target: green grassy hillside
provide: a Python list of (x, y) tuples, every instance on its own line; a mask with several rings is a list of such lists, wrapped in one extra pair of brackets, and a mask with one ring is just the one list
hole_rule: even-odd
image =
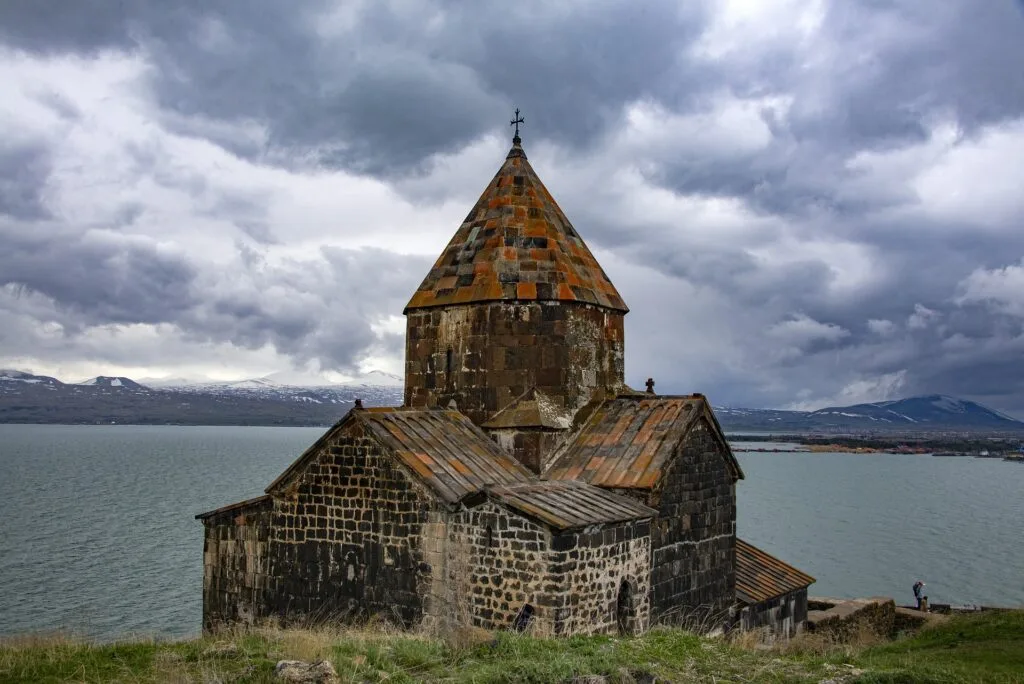
[(59, 637), (28, 637), (0, 642), (0, 682), (272, 682), (274, 665), (280, 659), (331, 659), (342, 682), (562, 682), (586, 675), (604, 676), (610, 682), (671, 681), (798, 682), (1024, 682), (1024, 610), (959, 617), (911, 636), (880, 644), (863, 639), (859, 645), (825, 643), (810, 635), (771, 649), (746, 636), (736, 640), (706, 639), (680, 630), (656, 630), (639, 638), (623, 639), (601, 636), (565, 639), (543, 639), (504, 634), (493, 636), (471, 631), (454, 632), (439, 638), (377, 630), (259, 630), (249, 633), (179, 642), (138, 641), (108, 645), (90, 645)]

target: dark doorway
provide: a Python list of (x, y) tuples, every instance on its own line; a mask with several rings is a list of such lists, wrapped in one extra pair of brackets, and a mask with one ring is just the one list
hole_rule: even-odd
[(532, 620), (535, 611), (532, 605), (525, 604), (518, 612), (513, 621), (513, 629), (517, 632), (523, 632), (527, 630)]
[(625, 636), (632, 636), (635, 632), (635, 592), (633, 584), (630, 580), (623, 578), (620, 583), (616, 605), (616, 620), (619, 633)]

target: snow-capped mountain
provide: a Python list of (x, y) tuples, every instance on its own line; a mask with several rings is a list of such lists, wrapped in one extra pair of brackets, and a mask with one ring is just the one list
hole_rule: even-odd
[(368, 406), (398, 405), (402, 403), (404, 383), (403, 378), (380, 371), (371, 371), (358, 377), (332, 382), (329, 376), (319, 375), (305, 375), (288, 372), (277, 373), (257, 378), (227, 382), (205, 382), (166, 386), (162, 389), (188, 394), (205, 394), (219, 396), (241, 396), (260, 399), (269, 399), (320, 404), (348, 404), (359, 398)]
[(867, 425), (874, 423), (913, 428), (929, 429), (935, 426), (953, 425), (963, 427), (1010, 428), (1024, 425), (1019, 421), (999, 412), (974, 402), (943, 395), (929, 395), (903, 399), (838, 407), (823, 408), (808, 414), (810, 420), (832, 421), (841, 418), (846, 424), (852, 421)]
[(924, 432), (954, 430), (1024, 431), (1024, 423), (1004, 414), (972, 401), (941, 395), (928, 395), (896, 400), (837, 407), (828, 407), (809, 412), (759, 409), (716, 407), (716, 413), (725, 430), (763, 430), (805, 432), (821, 430), (863, 432), (912, 431)]
[(88, 386), (105, 388), (144, 391), (148, 389), (141, 384), (129, 378), (121, 376), (98, 376), (75, 384), (83, 386)]
[(339, 420), (358, 398), (369, 406), (402, 404), (402, 387), (395, 377), (377, 372), (339, 383), (305, 387), (280, 383), (269, 377), (231, 382), (178, 383), (172, 380), (158, 387), (159, 380), (149, 385), (121, 376), (100, 376), (81, 382), (65, 383), (55, 378), (13, 370), (0, 371), (0, 422), (274, 425), (327, 425)]
[[(403, 400), (403, 378), (375, 370), (351, 379), (283, 373), (233, 382), (136, 381), (122, 376), (101, 376), (79, 383), (64, 383), (55, 378), (14, 370), (0, 370), (0, 422), (268, 425), (330, 425), (345, 414), (357, 398), (368, 406), (398, 406)], [(943, 395), (929, 395), (898, 400), (819, 409), (813, 412), (725, 407), (715, 407), (716, 414), (726, 431), (766, 431), (803, 433), (816, 431), (869, 432), (929, 432), (955, 430), (1024, 432), (1024, 423), (974, 402)], [(289, 384), (296, 381), (307, 381), (307, 385)]]
[(8, 369), (0, 369), (0, 391), (7, 389), (14, 389), (18, 387), (17, 383), (24, 385), (40, 385), (53, 388), (63, 384), (58, 380), (49, 376), (42, 376), (16, 370)]

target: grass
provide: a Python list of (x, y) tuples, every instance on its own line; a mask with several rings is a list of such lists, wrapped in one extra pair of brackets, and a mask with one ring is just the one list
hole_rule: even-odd
[(762, 682), (1024, 682), (1024, 610), (956, 617), (946, 623), (889, 643), (867, 635), (846, 644), (834, 644), (810, 634), (771, 648), (758, 643), (752, 634), (735, 639), (707, 639), (677, 629), (658, 629), (633, 639), (600, 636), (549, 639), (503, 633), (493, 635), (471, 630), (456, 630), (436, 639), (423, 634), (396, 632), (387, 628), (288, 630), (267, 628), (177, 642), (139, 641), (99, 645), (58, 636), (29, 637), (0, 641), (0, 682), (205, 682), (272, 682), (274, 665), (279, 659), (332, 660), (342, 682), (563, 682), (579, 676), (604, 675), (612, 682), (635, 682), (653, 674), (659, 681)]

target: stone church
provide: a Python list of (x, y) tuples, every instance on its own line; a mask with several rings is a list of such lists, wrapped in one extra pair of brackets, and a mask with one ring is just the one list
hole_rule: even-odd
[(393, 409), (356, 406), (293, 462), (259, 497), (198, 515), (205, 527), (203, 610), (204, 628), (276, 617), (283, 620), (337, 620), (378, 614), (405, 624), (472, 625), (488, 629), (528, 628), (542, 634), (636, 633), (656, 623), (696, 621), (713, 626), (737, 623), (794, 625), (806, 611), (806, 587), (813, 579), (760, 551), (754, 555), (736, 540), (736, 482), (744, 477), (708, 401), (701, 394), (667, 396), (633, 390), (624, 383), (624, 319), (628, 306), (526, 159), (517, 130), (509, 155), (407, 304), (404, 405)]

